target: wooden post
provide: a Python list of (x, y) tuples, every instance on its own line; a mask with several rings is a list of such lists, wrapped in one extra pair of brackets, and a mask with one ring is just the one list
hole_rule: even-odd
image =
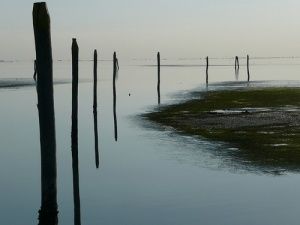
[(113, 57), (113, 108), (114, 124), (114, 131), (115, 141), (119, 140), (118, 139), (118, 135), (117, 122), (116, 105), (116, 81), (118, 69), (119, 68), (118, 64), (118, 60), (116, 56), (116, 52), (114, 52)]
[(237, 69), (237, 55), (235, 58), (235, 72)]
[(208, 71), (209, 63), (209, 59), (207, 55), (206, 60), (206, 85), (208, 85)]
[(78, 148), (78, 60), (79, 50), (76, 39), (74, 38), (73, 37), (72, 44), (72, 117), (71, 140), (72, 159), (73, 179), (73, 187), (74, 209), (74, 224), (76, 225), (80, 225), (81, 223), (80, 203), (79, 180), (79, 171)]
[(41, 208), (39, 212), (39, 224), (57, 224), (58, 222), (57, 216), (58, 212), (57, 201), (57, 178), (56, 155), (55, 119), (53, 89), (53, 67), (51, 42), (50, 21), (50, 17), (48, 12), (46, 2), (41, 2), (39, 3), (34, 3), (32, 15), (33, 15), (33, 24), (35, 41), (36, 57), (37, 90), (39, 119), (41, 158)]
[(249, 55), (247, 55), (247, 69), (248, 79), (248, 83), (250, 81), (250, 77), (249, 66)]
[(235, 58), (235, 74), (236, 80), (238, 80), (239, 74), (239, 67), (240, 69), (239, 63), (239, 59), (237, 55)]
[(99, 168), (99, 157), (98, 140), (98, 128), (97, 111), (97, 57), (97, 50), (94, 50), (94, 77), (93, 94), (93, 105), (94, 123), (94, 127), (95, 145), (95, 158), (96, 168)]
[(94, 50), (94, 62), (93, 73), (94, 77), (93, 90), (93, 110), (95, 111), (97, 108), (97, 50)]
[(239, 70), (239, 66), (240, 68), (239, 63), (239, 59), (237, 55), (235, 58), (235, 70)]
[(158, 100), (158, 104), (160, 104), (160, 52), (158, 52), (157, 55), (157, 69), (158, 75), (157, 88)]

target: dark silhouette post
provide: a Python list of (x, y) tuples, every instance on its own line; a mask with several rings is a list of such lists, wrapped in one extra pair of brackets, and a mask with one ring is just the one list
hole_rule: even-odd
[(238, 80), (239, 74), (240, 65), (239, 64), (239, 59), (237, 55), (235, 58), (235, 74), (236, 80)]
[(73, 37), (72, 44), (72, 117), (71, 140), (72, 159), (73, 179), (73, 187), (74, 209), (74, 224), (76, 225), (80, 225), (81, 223), (80, 203), (79, 180), (79, 171), (78, 148), (78, 60), (79, 50), (76, 39), (74, 38)]
[(157, 70), (158, 74), (157, 89), (158, 99), (158, 104), (160, 104), (160, 52), (158, 52), (157, 55), (157, 68), (158, 72)]
[(41, 208), (39, 212), (39, 225), (54, 225), (58, 224), (58, 220), (57, 216), (58, 212), (57, 199), (57, 179), (56, 156), (55, 118), (54, 111), (53, 82), (53, 66), (51, 41), (50, 22), (50, 18), (45, 1), (38, 3), (34, 3), (32, 15), (33, 15), (33, 24), (35, 41), (36, 57), (37, 94), (38, 100), (38, 105), (40, 136), (41, 160)]
[(209, 63), (209, 59), (207, 55), (206, 60), (206, 85), (208, 85), (208, 71)]
[(250, 77), (249, 66), (249, 55), (247, 55), (247, 69), (248, 79), (248, 83), (250, 81)]
[(94, 62), (93, 73), (94, 77), (93, 90), (93, 110), (95, 111), (97, 108), (97, 50), (94, 50)]
[(114, 52), (113, 57), (113, 107), (114, 125), (114, 131), (115, 141), (119, 140), (118, 139), (118, 135), (117, 122), (116, 105), (116, 81), (118, 69), (119, 69), (118, 60), (116, 56), (116, 52)]
[(94, 123), (94, 127), (95, 145), (95, 158), (96, 168), (99, 168), (99, 157), (98, 140), (98, 128), (97, 111), (97, 63), (98, 59), (97, 54), (97, 50), (94, 50), (94, 66), (93, 71), (94, 77), (93, 94), (93, 107)]
[(240, 66), (239, 65), (239, 59), (237, 55), (235, 58), (235, 70), (239, 70)]

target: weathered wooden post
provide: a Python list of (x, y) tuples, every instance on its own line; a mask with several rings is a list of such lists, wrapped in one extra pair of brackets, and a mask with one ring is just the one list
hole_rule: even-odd
[(119, 68), (118, 61), (116, 54), (116, 52), (114, 52), (113, 57), (113, 107), (114, 125), (114, 131), (115, 141), (119, 140), (118, 139), (118, 135), (117, 122), (116, 105), (116, 81), (118, 69)]
[(158, 100), (158, 104), (160, 104), (160, 52), (158, 52), (157, 55), (157, 69), (158, 75), (157, 88)]
[(94, 66), (93, 71), (94, 77), (93, 94), (93, 107), (94, 123), (94, 127), (95, 145), (95, 158), (96, 168), (99, 168), (99, 157), (98, 140), (98, 128), (97, 111), (97, 63), (98, 59), (97, 54), (97, 50), (94, 50)]
[(97, 50), (94, 50), (94, 60), (93, 75), (94, 80), (93, 85), (93, 110), (95, 111), (97, 108)]
[(209, 63), (209, 59), (207, 55), (206, 60), (206, 85), (208, 85), (208, 71)]
[(35, 42), (36, 58), (37, 91), (40, 135), (41, 161), (41, 208), (39, 212), (39, 225), (47, 224), (56, 225), (58, 222), (57, 216), (58, 212), (57, 199), (57, 178), (56, 155), (55, 119), (53, 89), (53, 67), (51, 42), (50, 21), (50, 17), (48, 12), (46, 2), (40, 2), (35, 4), (34, 2), (32, 16), (33, 14), (33, 23)]
[(76, 225), (80, 225), (81, 223), (80, 202), (79, 179), (79, 171), (78, 148), (78, 60), (79, 50), (77, 42), (75, 38), (73, 38), (72, 43), (72, 117), (71, 140), (72, 159), (73, 181), (73, 187), (74, 209), (74, 224)]
[(249, 55), (247, 55), (247, 69), (248, 79), (248, 83), (250, 81), (250, 77), (249, 66)]
[(239, 59), (237, 55), (235, 58), (235, 76), (237, 81), (239, 76), (239, 70), (240, 66), (239, 63)]
[(239, 66), (240, 68), (239, 63), (239, 59), (237, 55), (235, 58), (235, 70), (239, 70)]

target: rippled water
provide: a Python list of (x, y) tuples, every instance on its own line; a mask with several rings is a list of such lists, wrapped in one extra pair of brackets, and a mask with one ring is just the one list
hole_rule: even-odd
[[(81, 62), (79, 76), (84, 81), (79, 84), (79, 167), (82, 224), (91, 225), (95, 224), (116, 225), (122, 224), (135, 225), (151, 225), (155, 224), (172, 225), (226, 224), (231, 225), (250, 224), (298, 224), (300, 174), (285, 174), (280, 176), (268, 175), (256, 168), (245, 168), (223, 153), (226, 149), (222, 143), (213, 143), (208, 141), (180, 135), (167, 128), (163, 128), (142, 119), (139, 115), (157, 107), (156, 76), (155, 60), (131, 60), (124, 61), (120, 58), (120, 70), (117, 85), (117, 97), (118, 143), (114, 139), (112, 91), (112, 66), (110, 61), (101, 61), (98, 70), (98, 113), (100, 169), (95, 169), (94, 132), (92, 100), (92, 62)], [(34, 86), (0, 89), (0, 138), (1, 144), (0, 171), (1, 187), (0, 200), (1, 224), (23, 225), (28, 224), (37, 224), (38, 211), (40, 207), (40, 159), (39, 135), (36, 93)], [(71, 143), (71, 83), (55, 85), (55, 106), (57, 145), (59, 224), (73, 224), (73, 201)], [(189, 91), (205, 90), (205, 67), (197, 65), (204, 64), (204, 60), (182, 60), (163, 60), (161, 72), (161, 103), (168, 104), (190, 98)], [(252, 65), (250, 69), (253, 86), (299, 86), (299, 80), (300, 58), (256, 58), (251, 61)], [(243, 82), (223, 82), (235, 80), (233, 59), (210, 59), (211, 65), (223, 65), (209, 68), (210, 89), (238, 88), (248, 85)], [(0, 63), (0, 81), (6, 78), (32, 79), (33, 62)], [(54, 79), (59, 80), (68, 80), (71, 76), (71, 62), (54, 62)], [(242, 58), (239, 80), (246, 80), (246, 69)]]

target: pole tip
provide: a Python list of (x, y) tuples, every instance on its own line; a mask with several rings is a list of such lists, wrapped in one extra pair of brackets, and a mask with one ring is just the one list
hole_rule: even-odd
[(45, 28), (45, 29), (49, 27), (50, 25), (50, 18), (46, 2), (37, 2), (33, 4), (33, 9), (32, 13), (33, 19), (34, 27), (39, 28)]
[(78, 50), (78, 46), (76, 38), (72, 38), (72, 49), (77, 48)]

